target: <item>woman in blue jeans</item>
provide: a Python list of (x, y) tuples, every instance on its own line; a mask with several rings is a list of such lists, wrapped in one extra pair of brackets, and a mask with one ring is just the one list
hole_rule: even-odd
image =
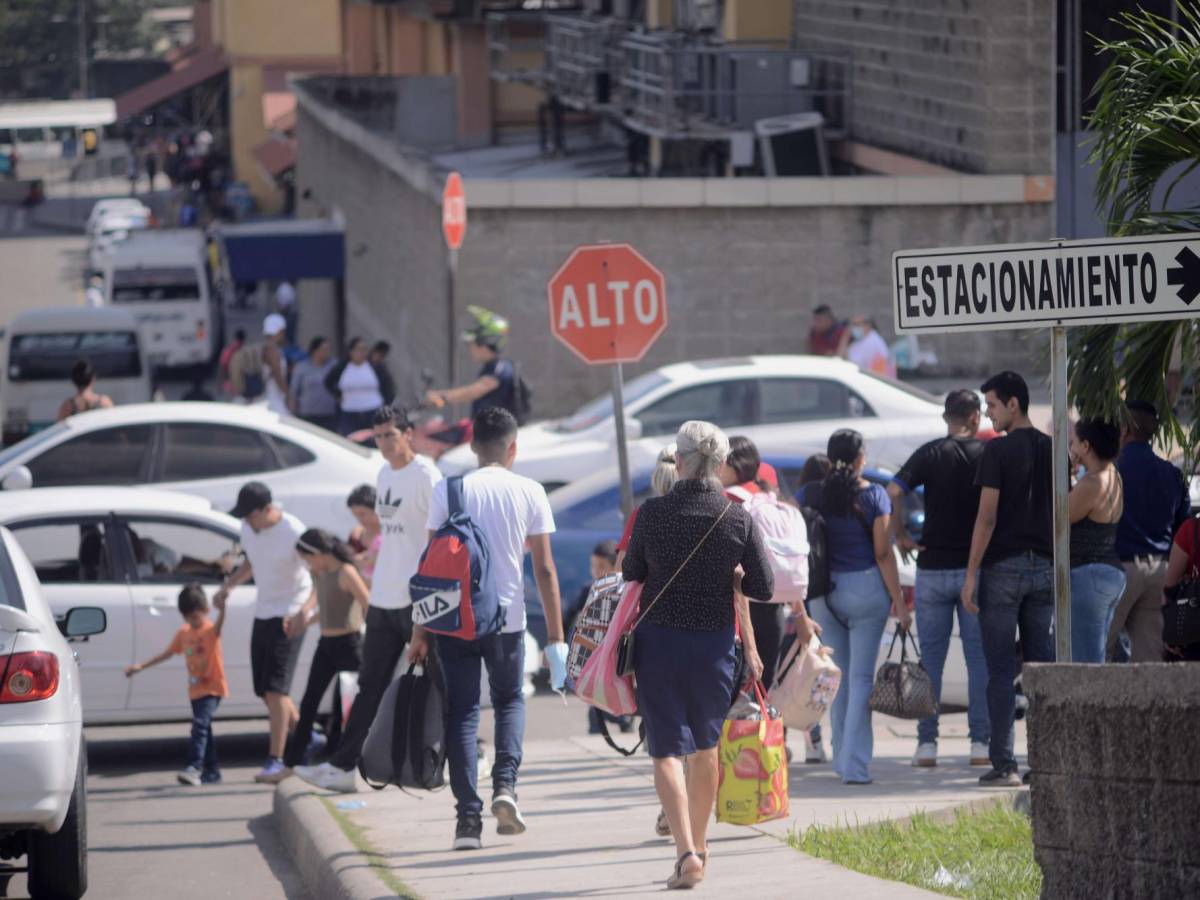
[(1083, 466), (1087, 473), (1075, 484), (1069, 495), (1072, 662), (1080, 663), (1104, 663), (1107, 634), (1113, 613), (1125, 589), (1127, 575), (1115, 549), (1116, 534), (1123, 511), (1123, 484), (1114, 463), (1120, 449), (1120, 433), (1116, 425), (1097, 419), (1077, 421), (1069, 449), (1073, 464)]
[(866, 459), (863, 436), (855, 430), (836, 431), (828, 441), (828, 455), (834, 467), (825, 481), (806, 486), (802, 502), (819, 510), (826, 521), (832, 589), (828, 597), (811, 601), (810, 613), (822, 628), (822, 640), (834, 650), (834, 659), (843, 671), (843, 684), (831, 708), (833, 768), (846, 784), (869, 784), (873, 739), (869, 702), (881, 638), (889, 615), (894, 614), (906, 630), (912, 618), (903, 600), (890, 530), (891, 503), (884, 489), (861, 478)]

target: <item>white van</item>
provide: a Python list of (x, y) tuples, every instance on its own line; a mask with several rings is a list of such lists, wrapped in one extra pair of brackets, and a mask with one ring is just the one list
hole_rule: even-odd
[(207, 363), (219, 352), (219, 324), (216, 304), (208, 276), (205, 238), (200, 229), (151, 229), (130, 232), (126, 239), (111, 248), (105, 270), (105, 297), (107, 305), (130, 310), (141, 324), (148, 358), (154, 366), (182, 366)]
[(54, 423), (60, 405), (75, 392), (69, 375), (77, 359), (88, 358), (97, 371), (97, 389), (118, 404), (142, 403), (152, 400), (152, 373), (145, 354), (138, 322), (129, 311), (109, 308), (65, 307), (26, 311), (13, 318), (4, 336), (4, 364), (0, 371), (0, 419), (3, 423), (3, 443), (7, 445)]

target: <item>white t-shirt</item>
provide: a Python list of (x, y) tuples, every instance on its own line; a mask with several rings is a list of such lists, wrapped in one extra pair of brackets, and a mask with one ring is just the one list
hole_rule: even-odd
[(372, 412), (384, 405), (378, 377), (369, 363), (365, 362), (360, 364), (348, 363), (339, 377), (338, 386), (341, 393), (340, 408), (348, 412)]
[(402, 609), (411, 605), (409, 581), (416, 571), (427, 542), (426, 523), (430, 513), (430, 504), (435, 485), (444, 477), (428, 457), (419, 455), (402, 469), (394, 469), (386, 463), (378, 475), (376, 509), (381, 525), (381, 545), (371, 584), (370, 604), (385, 609)]
[(876, 331), (873, 330), (862, 338), (851, 342), (847, 349), (847, 359), (866, 371), (881, 375), (895, 376), (895, 366), (891, 359), (890, 350), (884, 338)]
[(295, 516), (284, 513), (279, 523), (258, 533), (244, 520), (241, 527), (241, 544), (252, 567), (256, 590), (255, 619), (265, 619), (288, 616), (296, 613), (312, 593), (311, 575), (295, 550), (297, 541), (306, 528)]
[[(464, 502), (467, 513), (479, 527), (488, 543), (492, 572), (501, 605), (507, 609), (504, 633), (522, 632), (526, 625), (524, 594), (523, 564), (526, 537), (552, 533), (556, 530), (551, 509), (544, 488), (536, 482), (498, 466), (487, 466), (467, 474), (464, 479)], [(429, 530), (439, 529), (448, 517), (447, 484), (443, 481), (434, 489), (427, 524)]]

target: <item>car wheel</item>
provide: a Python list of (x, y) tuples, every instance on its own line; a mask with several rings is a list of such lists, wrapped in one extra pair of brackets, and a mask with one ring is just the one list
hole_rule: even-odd
[(33, 900), (79, 900), (87, 891), (87, 873), (86, 780), (87, 766), (86, 747), (81, 745), (75, 785), (66, 819), (59, 831), (53, 834), (39, 832), (31, 834), (29, 852), (29, 891)]

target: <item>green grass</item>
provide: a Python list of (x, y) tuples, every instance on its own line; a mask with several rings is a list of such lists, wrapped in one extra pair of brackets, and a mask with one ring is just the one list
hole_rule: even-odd
[(420, 896), (400, 880), (391, 869), (385, 857), (368, 838), (364, 829), (355, 823), (326, 797), (320, 797), (322, 801), (347, 838), (367, 859), (368, 863), (389, 890), (403, 900), (421, 900)]
[(789, 834), (789, 844), (800, 851), (866, 874), (909, 884), (951, 896), (981, 900), (1036, 900), (1040, 897), (1042, 877), (1033, 855), (1030, 819), (1004, 802), (979, 810), (958, 812), (953, 822), (939, 823), (920, 813), (904, 823), (882, 823), (853, 828), (810, 827), (802, 833)]

